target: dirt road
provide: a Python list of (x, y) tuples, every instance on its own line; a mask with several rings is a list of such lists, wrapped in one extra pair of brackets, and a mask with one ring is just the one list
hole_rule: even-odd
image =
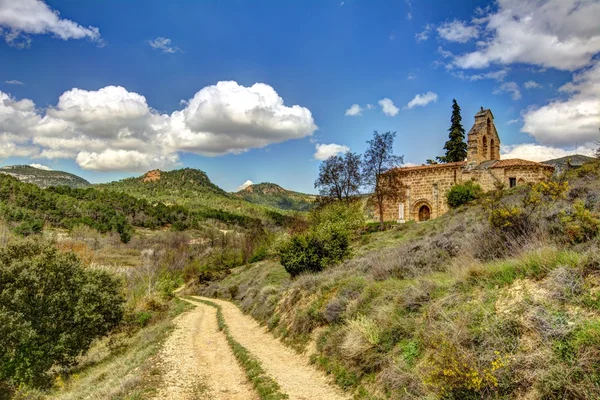
[(309, 364), (307, 357), (298, 354), (284, 345), (270, 334), (253, 319), (240, 311), (238, 307), (229, 302), (210, 298), (195, 297), (199, 299), (207, 300), (220, 305), (226, 322), (233, 337), (260, 361), (265, 370), (281, 387), (283, 392), (287, 394), (291, 400), (335, 400), (350, 399), (337, 388), (330, 385), (326, 376)]
[(165, 342), (159, 354), (160, 361), (163, 372), (163, 382), (153, 399), (160, 400), (195, 400), (199, 399), (232, 400), (254, 400), (258, 397), (235, 358), (222, 332), (217, 329), (216, 308), (194, 302), (190, 302), (197, 307), (174, 318), (175, 329)]

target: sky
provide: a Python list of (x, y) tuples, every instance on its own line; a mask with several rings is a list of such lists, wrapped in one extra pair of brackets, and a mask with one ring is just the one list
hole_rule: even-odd
[(592, 154), (600, 137), (600, 0), (518, 0), (478, 1), (388, 0), (225, 1), (15, 0), (0, 0), (0, 165), (27, 164), (74, 173), (96, 183), (141, 175), (150, 169), (200, 168), (223, 189), (233, 191), (245, 182), (272, 182), (296, 191), (313, 192), (320, 162), (328, 157), (348, 151), (363, 153), (374, 131), (396, 131), (395, 151), (410, 166), (442, 154), (450, 123), (452, 98), (461, 105), (464, 129), (469, 130), (480, 107), (491, 108), (502, 143), (502, 157), (541, 161), (575, 153)]

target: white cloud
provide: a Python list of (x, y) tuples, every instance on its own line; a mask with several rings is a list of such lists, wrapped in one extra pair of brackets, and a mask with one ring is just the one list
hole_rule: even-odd
[(508, 69), (501, 69), (503, 70), (492, 71), (485, 73), (480, 74), (466, 75), (463, 71), (459, 71), (451, 73), (452, 75), (456, 77), (464, 80), (477, 81), (486, 79), (490, 79), (498, 81), (503, 81), (506, 77), (508, 73)]
[(22, 48), (29, 47), (31, 40), (28, 35), (51, 34), (63, 40), (89, 38), (87, 39), (101, 43), (100, 33), (98, 28), (91, 26), (85, 27), (75, 22), (68, 19), (60, 18), (59, 12), (50, 8), (47, 4), (40, 0), (0, 0), (0, 35), (4, 35), (5, 40), (9, 45)]
[(453, 63), (462, 68), (484, 68), (493, 63), (504, 64), (521, 63), (572, 71), (584, 67), (590, 63), (594, 55), (600, 51), (600, 33), (597, 16), (600, 15), (600, 2), (593, 0), (498, 0), (498, 8), (496, 12), (482, 11), (484, 16), (476, 22), (485, 23), (485, 37), (476, 50), (456, 57)]
[(501, 146), (501, 159), (508, 159), (517, 158), (540, 162), (563, 157), (568, 155), (581, 154), (591, 156), (594, 152), (594, 148), (590, 146), (580, 146), (567, 150), (561, 148), (551, 147), (535, 144), (516, 144), (518, 145)]
[(409, 73), (407, 77), (407, 80), (412, 80), (416, 79), (417, 75), (414, 73)]
[(407, 21), (408, 20), (412, 20), (413, 18), (413, 16), (411, 12), (408, 12), (406, 16)]
[(6, 80), (5, 83), (11, 85), (24, 85), (24, 83), (20, 81), (16, 80)]
[(363, 108), (358, 104), (353, 104), (352, 106), (345, 111), (345, 115), (348, 116), (358, 116), (362, 115)]
[(28, 165), (30, 166), (37, 169), (48, 171), (52, 171), (53, 170), (49, 167), (41, 164), (35, 163), (30, 164)]
[(457, 20), (453, 20), (455, 21), (445, 23), (438, 27), (437, 30), (439, 36), (448, 41), (452, 42), (465, 43), (475, 38), (479, 35), (477, 26), (473, 25), (469, 26), (464, 22)]
[(332, 143), (330, 144), (318, 144), (315, 146), (316, 150), (313, 157), (317, 160), (325, 160), (331, 157), (341, 153), (345, 153), (351, 150), (349, 148), (348, 146)]
[(399, 108), (395, 106), (392, 100), (388, 98), (385, 98), (378, 101), (378, 104), (382, 107), (382, 111), (385, 115), (390, 116), (394, 116), (398, 114), (399, 110)]
[(512, 97), (513, 100), (517, 100), (521, 98), (521, 94), (520, 89), (517, 83), (515, 82), (506, 82), (497, 87), (493, 90), (493, 94), (497, 94), (510, 93)]
[(179, 47), (171, 45), (171, 39), (163, 37), (158, 37), (148, 41), (149, 45), (154, 49), (160, 50), (164, 53), (172, 53), (183, 52)]
[(430, 103), (435, 102), (437, 101), (438, 97), (439, 96), (435, 93), (430, 91), (429, 92), (422, 94), (418, 94), (406, 105), (405, 109), (410, 109), (418, 106), (423, 107)]
[(521, 120), (518, 118), (516, 119), (512, 119), (507, 121), (506, 124), (508, 125), (512, 125), (517, 123)]
[(261, 148), (274, 143), (311, 136), (317, 128), (310, 111), (306, 108), (296, 105), (289, 107), (285, 106), (282, 99), (271, 86), (259, 82), (249, 87), (240, 86), (235, 81), (224, 81), (202, 89), (190, 100), (188, 106), (181, 111), (174, 112), (170, 118), (171, 129), (165, 136), (165, 142), (171, 147), (204, 155), (212, 156), (230, 153), (238, 154), (252, 148)]
[(574, 75), (573, 81), (562, 86), (559, 90), (570, 95), (567, 99), (561, 99), (555, 100), (544, 106), (537, 108), (530, 108), (523, 114), (524, 124), (522, 131), (531, 135), (542, 144), (563, 145), (563, 146), (581, 144), (595, 141), (599, 139), (600, 115), (600, 61), (593, 66)]
[(117, 86), (108, 86), (93, 92), (76, 88), (62, 93), (56, 106), (49, 107), (45, 112), (36, 109), (34, 103), (27, 99), (18, 101), (0, 91), (0, 157), (19, 156), (51, 159), (58, 158), (73, 158), (82, 168), (101, 171), (140, 171), (156, 168), (168, 168), (178, 165), (180, 152), (188, 152), (212, 156), (230, 153), (235, 154), (287, 140), (309, 136), (317, 129), (310, 110), (296, 105), (287, 107), (272, 87), (261, 83), (246, 88), (234, 82), (220, 82), (215, 85), (203, 88), (181, 109), (170, 114), (160, 114), (149, 106), (144, 96)]
[(240, 191), (254, 184), (254, 182), (250, 180), (246, 180), (243, 184), (238, 187), (237, 187), (236, 191)]
[(542, 88), (542, 84), (541, 86), (538, 82), (531, 80), (524, 83), (524, 87), (527, 89)]
[(178, 154), (160, 155), (148, 154), (136, 150), (112, 149), (109, 148), (99, 153), (93, 152), (82, 151), (77, 154), (76, 159), (77, 164), (83, 169), (101, 171), (111, 171), (132, 170), (145, 171), (158, 168), (169, 168), (178, 165)]
[(415, 34), (415, 40), (418, 42), (426, 41), (431, 33), (435, 25), (431, 24), (426, 24), (428, 25), (425, 25), (422, 32)]
[(438, 47), (437, 51), (445, 60), (445, 58), (449, 58), (453, 56), (453, 53), (449, 51), (444, 49), (443, 47), (439, 46)]
[(372, 104), (367, 104), (365, 108), (368, 110), (370, 110), (374, 108), (375, 106)]

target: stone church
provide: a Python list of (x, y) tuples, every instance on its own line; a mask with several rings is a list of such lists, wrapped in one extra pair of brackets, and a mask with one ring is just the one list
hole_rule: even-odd
[(404, 192), (400, 200), (384, 202), (384, 220), (401, 222), (412, 221), (425, 221), (439, 216), (447, 212), (449, 208), (446, 199), (446, 194), (453, 185), (472, 180), (478, 184), (486, 191), (502, 186), (509, 187), (541, 181), (550, 177), (554, 170), (553, 166), (521, 159), (500, 159), (500, 141), (491, 110), (482, 108), (475, 116), (475, 122), (468, 134), (468, 148), (466, 161), (450, 163), (398, 168), (388, 172), (401, 181)]

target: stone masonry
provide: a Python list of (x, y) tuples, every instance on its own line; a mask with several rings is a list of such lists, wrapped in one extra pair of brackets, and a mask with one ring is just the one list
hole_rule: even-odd
[(412, 221), (422, 221), (441, 216), (449, 210), (445, 195), (453, 185), (472, 180), (481, 186), (486, 191), (502, 186), (508, 187), (541, 181), (550, 177), (554, 170), (553, 166), (527, 160), (515, 159), (500, 160), (500, 141), (491, 110), (482, 110), (475, 115), (475, 122), (468, 134), (468, 148), (466, 161), (450, 163), (397, 168), (389, 172), (402, 182), (403, 190), (396, 200), (388, 200), (384, 202), (384, 220), (401, 222)]

